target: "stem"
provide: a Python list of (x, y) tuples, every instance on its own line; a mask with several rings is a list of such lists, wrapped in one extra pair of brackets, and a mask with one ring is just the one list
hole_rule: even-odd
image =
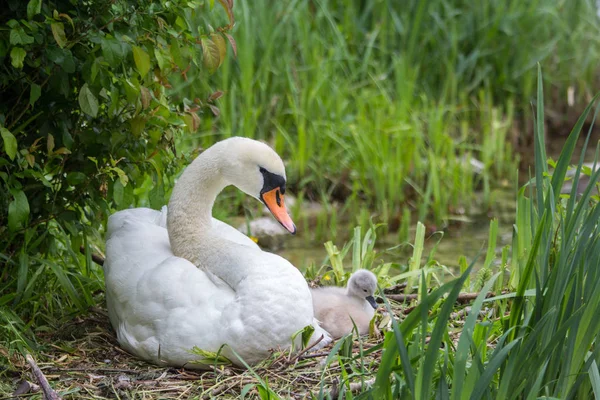
[(26, 360), (31, 367), (34, 375), (38, 381), (41, 387), (44, 394), (44, 400), (63, 400), (50, 386), (48, 381), (43, 373), (37, 365), (35, 361), (31, 355), (27, 353)]

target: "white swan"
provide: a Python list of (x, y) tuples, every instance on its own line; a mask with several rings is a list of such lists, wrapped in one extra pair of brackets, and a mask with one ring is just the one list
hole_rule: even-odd
[(360, 335), (368, 334), (370, 322), (374, 315), (377, 304), (373, 296), (377, 287), (377, 278), (373, 273), (367, 270), (358, 270), (349, 278), (347, 288), (330, 286), (311, 289), (315, 317), (320, 321), (321, 325), (332, 337), (336, 339), (352, 332), (355, 324)]
[(285, 228), (294, 233), (295, 227), (284, 205), (285, 172), (283, 163), (277, 154), (265, 144), (249, 139), (236, 137), (219, 142), (202, 153), (185, 170), (174, 187), (167, 212), (165, 207), (161, 212), (143, 208), (120, 211), (109, 217), (107, 232), (105, 271), (107, 305), (110, 319), (122, 347), (141, 358), (159, 364), (202, 368), (207, 366), (188, 362), (202, 361), (202, 357), (189, 352), (195, 346), (210, 352), (217, 352), (225, 343), (222, 354), (240, 365), (231, 348), (245, 361), (251, 364), (267, 357), (270, 349), (291, 346), (291, 335), (308, 325), (315, 326), (312, 342), (324, 335), (323, 345), (331, 340), (313, 317), (311, 294), (303, 275), (285, 259), (262, 250), (250, 239), (232, 227), (212, 218), (211, 212), (216, 196), (227, 186), (233, 184), (246, 193), (262, 201)]

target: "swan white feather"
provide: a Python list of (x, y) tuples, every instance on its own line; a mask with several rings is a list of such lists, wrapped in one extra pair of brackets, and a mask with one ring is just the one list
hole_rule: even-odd
[(283, 164), (274, 151), (264, 144), (249, 139), (232, 138), (214, 145), (190, 164), (175, 186), (168, 211), (166, 207), (159, 211), (143, 208), (120, 211), (110, 217), (107, 229), (106, 260), (104, 265), (107, 303), (110, 319), (122, 347), (141, 358), (159, 364), (203, 368), (202, 364), (190, 364), (191, 361), (201, 361), (202, 357), (189, 352), (195, 345), (205, 351), (218, 352), (225, 343), (222, 354), (239, 364), (232, 348), (248, 363), (256, 363), (268, 355), (270, 349), (290, 346), (292, 334), (308, 325), (315, 326), (313, 341), (323, 335), (326, 343), (331, 340), (314, 318), (310, 291), (302, 274), (286, 260), (274, 254), (262, 251), (252, 240), (234, 228), (211, 217), (212, 205), (217, 194), (228, 184), (234, 184), (252, 196), (259, 197), (265, 180), (259, 171), (260, 166), (285, 178)]

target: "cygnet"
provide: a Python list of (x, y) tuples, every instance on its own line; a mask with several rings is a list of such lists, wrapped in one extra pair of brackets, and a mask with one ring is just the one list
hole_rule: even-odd
[(367, 270), (357, 270), (350, 278), (346, 288), (329, 286), (311, 289), (315, 319), (319, 320), (322, 327), (335, 339), (351, 333), (355, 324), (360, 335), (367, 334), (369, 330), (369, 324), (374, 315), (377, 304), (373, 296), (377, 286), (377, 278), (373, 273)]

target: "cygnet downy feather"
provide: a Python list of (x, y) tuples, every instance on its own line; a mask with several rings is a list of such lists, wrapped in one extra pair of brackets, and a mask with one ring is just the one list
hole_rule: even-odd
[(329, 286), (311, 289), (315, 319), (320, 321), (322, 327), (335, 339), (351, 333), (355, 324), (360, 335), (367, 334), (369, 330), (369, 324), (374, 315), (377, 304), (373, 296), (377, 288), (377, 278), (373, 273), (367, 270), (357, 270), (350, 278), (346, 288)]

